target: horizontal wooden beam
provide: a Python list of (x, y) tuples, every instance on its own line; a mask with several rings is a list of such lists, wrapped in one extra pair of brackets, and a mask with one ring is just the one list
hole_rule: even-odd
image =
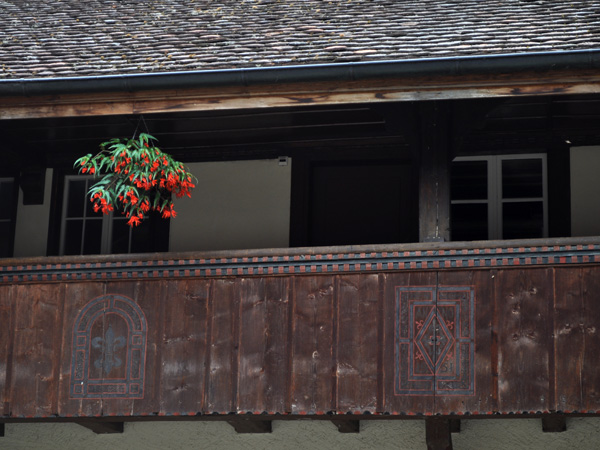
[(591, 72), (559, 73), (543, 74), (528, 73), (515, 75), (498, 74), (494, 76), (428, 77), (405, 79), (387, 79), (347, 82), (299, 83), (283, 85), (271, 85), (247, 87), (240, 86), (205, 89), (112, 93), (0, 98), (0, 119), (63, 117), (142, 114), (193, 111), (225, 110), (362, 103), (504, 97), (569, 94), (600, 93), (600, 74)]

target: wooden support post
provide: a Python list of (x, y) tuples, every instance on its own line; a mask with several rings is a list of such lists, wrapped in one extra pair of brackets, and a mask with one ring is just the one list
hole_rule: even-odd
[(258, 420), (243, 418), (238, 418), (234, 420), (228, 420), (228, 423), (234, 428), (237, 433), (272, 433), (272, 421), (266, 420)]
[(4, 423), (0, 423), (0, 437), (4, 437), (5, 435), (5, 425)]
[(437, 102), (422, 102), (419, 107), (421, 125), (420, 130), (421, 137), (420, 142), (419, 201), (419, 238), (420, 242), (445, 241), (450, 240), (450, 154), (449, 117), (447, 105)]
[(339, 433), (359, 433), (360, 429), (360, 420), (332, 420), (332, 422), (338, 429)]
[(460, 433), (461, 429), (461, 420), (459, 419), (449, 419), (450, 432), (453, 433)]
[(97, 434), (104, 434), (123, 433), (124, 429), (124, 422), (114, 422), (87, 420), (83, 421), (77, 422), (78, 424), (91, 430)]
[(552, 415), (548, 416), (542, 416), (542, 428), (543, 432), (563, 432), (567, 430), (566, 424), (566, 420), (565, 416), (561, 415)]
[(434, 417), (426, 418), (426, 441), (428, 450), (452, 450), (452, 445), (450, 421), (449, 419)]

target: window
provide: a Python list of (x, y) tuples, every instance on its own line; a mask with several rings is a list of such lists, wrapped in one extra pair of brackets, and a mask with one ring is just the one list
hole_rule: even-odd
[(456, 157), (452, 163), (451, 186), (451, 218), (452, 240), (468, 240), (538, 238), (548, 237), (547, 185), (546, 175), (547, 171), (546, 154), (524, 154), (522, 155), (502, 155), (463, 157)]
[(106, 215), (93, 211), (93, 205), (87, 196), (88, 189), (96, 181), (92, 177), (78, 176), (65, 176), (65, 182), (61, 222), (60, 255), (106, 254), (115, 253), (136, 253), (168, 250), (168, 221), (154, 217), (147, 218), (140, 226), (132, 228), (127, 225), (127, 218), (122, 214)]
[(14, 187), (14, 178), (10, 177), (1, 177), (0, 182), (0, 257), (11, 257), (13, 253), (14, 231), (16, 208), (16, 191)]

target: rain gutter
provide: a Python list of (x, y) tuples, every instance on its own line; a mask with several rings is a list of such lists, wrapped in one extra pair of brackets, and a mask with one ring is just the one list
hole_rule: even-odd
[(136, 92), (152, 90), (207, 88), (271, 85), (295, 83), (342, 82), (376, 79), (420, 77), (485, 75), (578, 70), (600, 70), (600, 49), (559, 51), (473, 56), (449, 57), (369, 62), (353, 62), (290, 66), (157, 73), (51, 78), (0, 79), (0, 97), (28, 97), (69, 94), (86, 94), (110, 92)]

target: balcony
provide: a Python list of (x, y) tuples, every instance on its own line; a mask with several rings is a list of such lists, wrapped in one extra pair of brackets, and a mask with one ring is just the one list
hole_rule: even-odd
[(182, 417), (199, 420), (228, 420), (240, 431), (266, 431), (273, 419), (308, 418), (332, 420), (348, 432), (358, 420), (394, 419), (439, 415), (450, 418), (496, 415), (596, 414), (600, 409), (598, 358), (600, 307), (595, 296), (600, 288), (600, 238), (568, 238), (545, 240), (421, 244), (141, 255), (39, 258), (3, 260), (0, 270), (0, 344), (0, 421), (76, 421), (102, 431), (124, 421)]

